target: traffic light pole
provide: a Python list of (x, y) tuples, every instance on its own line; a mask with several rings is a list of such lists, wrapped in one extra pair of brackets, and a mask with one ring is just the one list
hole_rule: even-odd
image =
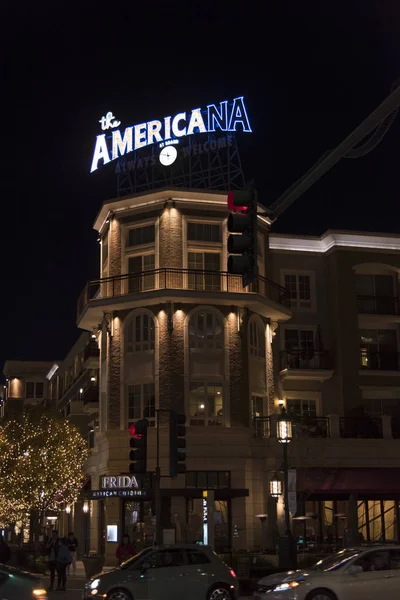
[(160, 429), (160, 417), (159, 419), (160, 410), (156, 410), (157, 415), (156, 422), (157, 431), (156, 436), (156, 458), (155, 481), (155, 501), (156, 523), (156, 530), (155, 541), (157, 546), (162, 543), (161, 513), (161, 472), (159, 463), (160, 457), (160, 437), (159, 433)]

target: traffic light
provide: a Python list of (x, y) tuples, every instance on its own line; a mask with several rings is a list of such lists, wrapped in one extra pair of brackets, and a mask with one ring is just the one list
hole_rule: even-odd
[(129, 468), (129, 473), (134, 474), (142, 474), (147, 472), (147, 441), (148, 419), (142, 419), (130, 425), (129, 429), (131, 437), (130, 440), (130, 451), (129, 458), (131, 462)]
[(174, 479), (178, 474), (186, 473), (186, 463), (185, 465), (186, 457), (186, 416), (171, 409), (170, 416), (169, 439), (170, 465), (170, 476)]
[(241, 191), (229, 191), (227, 202), (229, 210), (243, 211), (240, 214), (236, 213), (231, 213), (228, 218), (228, 231), (235, 234), (228, 237), (228, 253), (237, 256), (229, 256), (228, 261), (228, 272), (231, 274), (242, 274), (243, 287), (248, 286), (257, 276), (258, 272), (257, 265), (257, 194), (255, 190), (245, 190)]

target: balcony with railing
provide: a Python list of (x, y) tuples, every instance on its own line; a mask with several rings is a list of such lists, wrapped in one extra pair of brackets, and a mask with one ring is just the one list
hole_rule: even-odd
[[(369, 416), (353, 417), (341, 417), (338, 415), (331, 415), (328, 417), (311, 417), (307, 416), (299, 417), (292, 417), (292, 431), (293, 439), (313, 438), (326, 439), (326, 438), (371, 440), (374, 439), (400, 439), (400, 417), (389, 417), (384, 415), (373, 417)], [(253, 423), (253, 436), (258, 439), (273, 438), (277, 438), (277, 423), (280, 416), (275, 414), (265, 417), (255, 417)]]
[(96, 341), (91, 341), (86, 344), (84, 349), (83, 358), (83, 363), (86, 368), (91, 369), (97, 369), (99, 366), (99, 361), (100, 351), (98, 345)]
[(357, 295), (358, 312), (361, 314), (382, 315), (400, 315), (399, 306), (399, 298), (394, 296), (379, 296)]
[(97, 385), (92, 385), (84, 391), (82, 395), (83, 407), (84, 412), (90, 413), (98, 411), (99, 407), (99, 389)]
[(375, 351), (362, 348), (360, 351), (360, 365), (361, 369), (366, 371), (370, 370), (383, 371), (400, 371), (400, 366), (399, 353), (394, 349), (390, 351)]
[(152, 303), (156, 304), (166, 292), (170, 300), (176, 302), (193, 301), (200, 296), (203, 301), (209, 301), (215, 304), (230, 304), (234, 306), (254, 306), (260, 313), (275, 319), (288, 319), (292, 315), (288, 304), (288, 296), (284, 287), (259, 275), (250, 286), (242, 288), (242, 277), (225, 272), (188, 269), (164, 268), (153, 270), (116, 276), (90, 281), (85, 287), (78, 301), (77, 314), (79, 323), (90, 310), (98, 313), (90, 319), (96, 324), (103, 309), (113, 310), (123, 307), (124, 303), (141, 299), (148, 305)]
[(313, 379), (323, 381), (332, 377), (333, 371), (331, 367), (331, 363), (329, 353), (323, 350), (316, 350), (312, 349), (288, 350), (280, 351), (280, 367), (281, 375), (286, 379)]
[(382, 417), (342, 417), (340, 420), (340, 438), (348, 438), (375, 439), (383, 437)]
[[(294, 417), (292, 423), (292, 432), (293, 438), (324, 438), (329, 437), (329, 419), (326, 417), (312, 417), (305, 416), (301, 417)], [(256, 417), (254, 420), (254, 433), (255, 437), (260, 438), (276, 437), (276, 433), (273, 431), (274, 423), (272, 417)]]

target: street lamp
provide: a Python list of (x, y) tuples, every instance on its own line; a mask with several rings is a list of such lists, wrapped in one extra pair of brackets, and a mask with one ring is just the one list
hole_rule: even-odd
[(269, 488), (270, 496), (276, 499), (282, 495), (282, 482), (278, 475), (275, 473), (271, 478), (269, 484)]
[(296, 543), (291, 531), (290, 523), (289, 502), (288, 477), (288, 445), (292, 439), (292, 421), (287, 415), (285, 407), (281, 406), (281, 414), (277, 422), (277, 438), (283, 447), (283, 464), (284, 486), (284, 500), (285, 530), (284, 535), (279, 538), (279, 567), (283, 569), (295, 569), (297, 566)]

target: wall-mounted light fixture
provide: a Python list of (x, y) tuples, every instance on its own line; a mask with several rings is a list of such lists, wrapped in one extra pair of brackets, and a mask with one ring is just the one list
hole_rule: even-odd
[(71, 506), (69, 505), (67, 505), (65, 509), (65, 512), (68, 514), (72, 513), (71, 512)]
[(84, 501), (82, 509), (85, 514), (87, 514), (89, 511), (89, 505), (88, 501)]

